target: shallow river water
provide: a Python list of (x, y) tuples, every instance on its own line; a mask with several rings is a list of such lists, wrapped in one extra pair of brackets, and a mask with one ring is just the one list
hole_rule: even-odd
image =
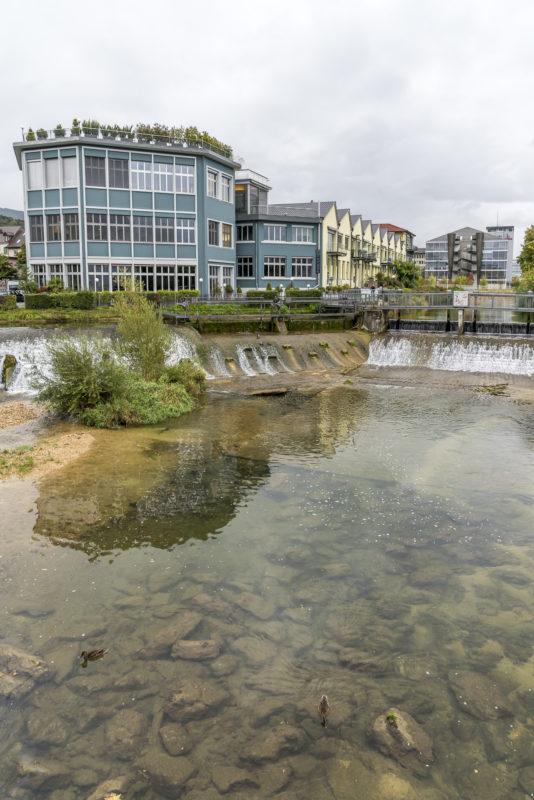
[[(15, 509), (25, 525), (4, 525), (0, 546), (1, 645), (35, 654), (48, 668), (22, 696), (0, 700), (0, 796), (34, 800), (102, 800), (114, 793), (122, 798), (212, 800), (222, 797), (293, 800), (520, 798), (534, 797), (534, 418), (531, 406), (461, 390), (441, 391), (371, 385), (362, 390), (338, 388), (317, 394), (242, 398), (209, 394), (202, 410), (159, 427), (97, 433), (92, 452), (41, 482), (35, 500)], [(377, 717), (393, 707), (411, 715), (432, 741), (433, 761), (402, 763), (378, 749), (367, 733)], [(323, 728), (315, 705), (326, 693), (332, 710)], [(108, 648), (106, 656), (82, 667), (81, 651)]]

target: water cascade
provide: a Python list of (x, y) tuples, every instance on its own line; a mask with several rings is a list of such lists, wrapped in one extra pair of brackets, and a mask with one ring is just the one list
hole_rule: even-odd
[(492, 339), (446, 337), (388, 335), (371, 340), (367, 365), (386, 367), (423, 367), (438, 370), (513, 374), (530, 376), (534, 374), (534, 347), (529, 341), (498, 339)]

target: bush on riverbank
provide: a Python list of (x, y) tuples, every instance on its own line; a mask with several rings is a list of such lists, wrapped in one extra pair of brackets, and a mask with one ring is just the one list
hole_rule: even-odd
[(90, 309), (94, 307), (95, 303), (95, 293), (89, 290), (81, 290), (77, 292), (62, 291), (64, 292), (50, 293), (44, 292), (36, 294), (26, 294), (24, 298), (26, 310), (57, 308)]

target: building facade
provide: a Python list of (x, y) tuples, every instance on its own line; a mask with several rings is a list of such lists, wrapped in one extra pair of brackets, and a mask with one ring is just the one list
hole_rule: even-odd
[(415, 248), (413, 259), (415, 264), (421, 269), (421, 274), (424, 275), (426, 274), (426, 248)]
[(23, 226), (0, 226), (0, 254), (6, 256), (10, 260), (12, 264), (16, 263), (17, 256), (25, 240), (25, 234)]
[[(457, 276), (470, 277), (478, 287), (483, 277), (489, 285), (497, 287), (504, 286), (511, 280), (513, 253), (513, 239), (490, 232), (483, 232), (471, 227), (465, 227), (430, 240), (426, 244), (426, 277), (435, 277), (437, 281), (454, 281)], [(502, 229), (509, 231), (508, 227)]]
[(268, 194), (271, 188), (267, 178), (250, 170), (241, 170), (236, 173), (236, 236), (237, 284), (242, 290), (271, 287), (285, 287), (306, 288), (318, 285), (320, 265), (320, 219), (312, 209), (301, 209), (293, 207), (273, 206), (268, 205)]
[(130, 279), (137, 281), (148, 291), (198, 289), (203, 293), (214, 292), (224, 285), (235, 287), (235, 226), (234, 183), (235, 169), (240, 166), (208, 144), (191, 146), (179, 141), (151, 141), (111, 136), (74, 134), (68, 136), (16, 143), (14, 147), (19, 167), (23, 173), (27, 262), (34, 279), (42, 286), (56, 276), (70, 289), (88, 288), (99, 291), (114, 291)]

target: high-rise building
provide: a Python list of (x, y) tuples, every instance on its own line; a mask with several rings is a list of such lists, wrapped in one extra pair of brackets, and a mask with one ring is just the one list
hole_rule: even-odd
[(513, 228), (503, 226), (497, 234), (492, 231), (484, 232), (471, 227), (465, 227), (431, 239), (426, 244), (426, 277), (434, 277), (438, 280), (447, 280), (452, 281), (458, 276), (471, 277), (477, 286), (484, 277), (491, 286), (503, 286), (511, 280), (511, 275), (513, 252), (513, 239), (503, 232), (512, 230), (513, 237)]

